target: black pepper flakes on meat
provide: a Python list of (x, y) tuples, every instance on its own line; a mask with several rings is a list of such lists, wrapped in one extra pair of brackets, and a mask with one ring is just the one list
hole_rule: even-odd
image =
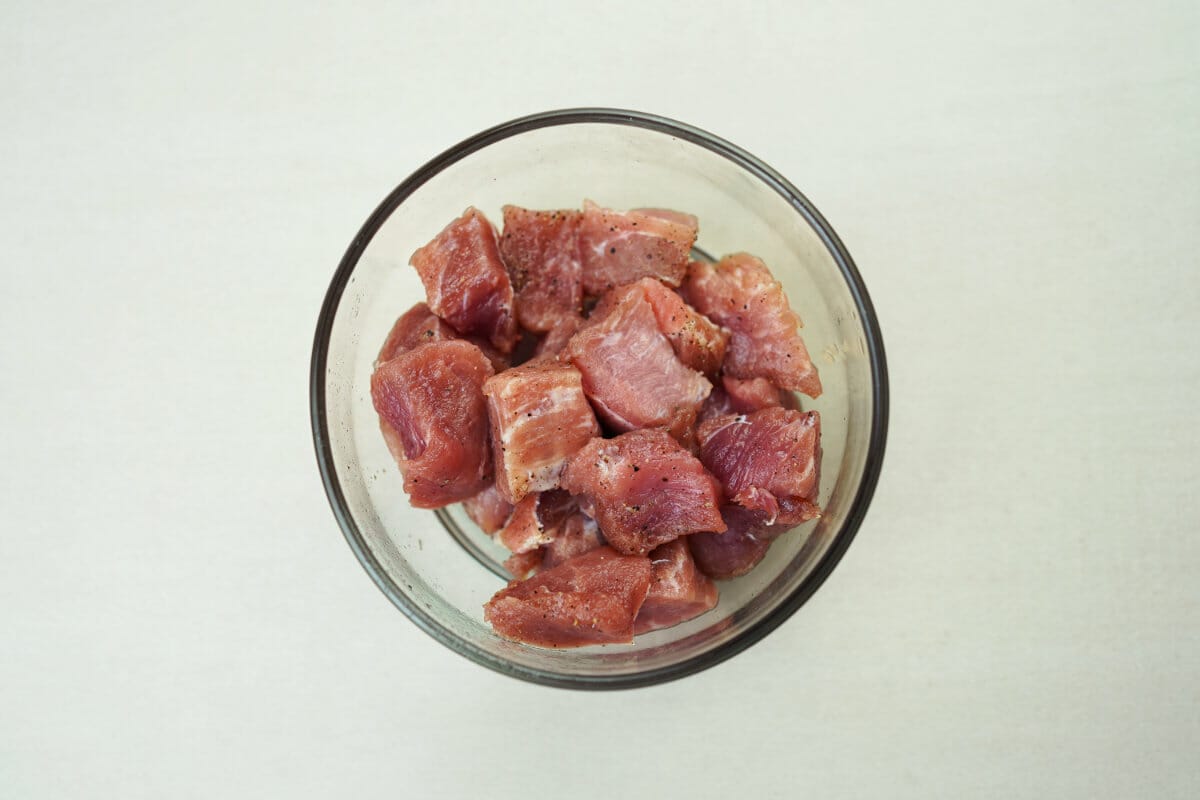
[(610, 254), (615, 254), (616, 250), (615, 245), (614, 247), (610, 247), (610, 251), (609, 249)]

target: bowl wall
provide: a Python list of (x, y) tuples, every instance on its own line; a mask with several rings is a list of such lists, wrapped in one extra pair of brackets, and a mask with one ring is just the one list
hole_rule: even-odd
[[(388, 197), (352, 245), (332, 285), (318, 327), (313, 364), (313, 422), (319, 462), (335, 512), (353, 549), (382, 590), (419, 625), (450, 647), (487, 666), (524, 678), (550, 684), (589, 687), (639, 685), (691, 673), (733, 654), (775, 627), (811, 594), (836, 563), (865, 512), (882, 458), (887, 396), (882, 346), (869, 301), (851, 261), (817, 212), (782, 179), (743, 152), (700, 131), (654, 117), (614, 111), (570, 111), (537, 116), (484, 132), (431, 162)], [(577, 208), (585, 197), (613, 208), (666, 207), (693, 213), (701, 220), (697, 248), (714, 256), (745, 250), (762, 258), (781, 282), (804, 323), (803, 334), (825, 387), (822, 397), (802, 404), (821, 413), (823, 453), (820, 501), (825, 515), (777, 539), (762, 564), (742, 578), (720, 584), (721, 600), (716, 610), (683, 625), (639, 637), (634, 644), (556, 651), (529, 647), (499, 638), (482, 619), (482, 606), (504, 583), (486, 564), (470, 557), (445, 527), (460, 526), (485, 559), (503, 560), (504, 551), (476, 530), (458, 506), (438, 514), (409, 507), (399, 473), (382, 440), (368, 389), (373, 360), (394, 319), (425, 296), (408, 257), (471, 204), (497, 223), (505, 202), (533, 208)]]

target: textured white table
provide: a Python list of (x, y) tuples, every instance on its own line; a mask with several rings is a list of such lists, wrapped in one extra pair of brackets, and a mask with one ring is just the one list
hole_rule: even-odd
[[(454, 12), (406, 11), (406, 2), (327, 12), (240, 3), (80, 7), (27, 2), (0, 9), (0, 243), (6, 256), (0, 307), (3, 535), (0, 542), (0, 795), (7, 797), (526, 797), (532, 789), (551, 797), (1195, 797), (1200, 791), (1200, 490), (1197, 486), (1200, 264), (1200, 6), (1186, 1), (1101, 12), (1066, 3), (745, 4), (736, 18), (681, 2), (656, 12), (634, 3), (545, 3), (520, 14), (496, 2)], [(443, 147), (490, 124), (535, 110), (578, 105), (639, 107), (706, 127), (759, 155), (801, 186), (842, 235), (874, 294), (890, 355), (893, 401), (888, 458), (873, 508), (848, 556), (815, 598), (763, 644), (704, 674), (654, 689), (602, 695), (548, 690), (497, 676), (445, 650), (394, 611), (353, 559), (330, 515), (314, 468), (305, 400), (310, 337), (328, 276), (364, 217), (393, 185)]]

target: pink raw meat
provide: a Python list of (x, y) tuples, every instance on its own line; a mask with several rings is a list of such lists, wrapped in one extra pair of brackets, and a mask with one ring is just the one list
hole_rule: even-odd
[(526, 329), (537, 332), (548, 332), (561, 317), (578, 316), (582, 311), (581, 266), (578, 242), (578, 227), (582, 214), (577, 211), (538, 211), (507, 205), (502, 208), (504, 226), (499, 245), (500, 253), (507, 268), (515, 294), (514, 302), (517, 321)]
[(724, 372), (736, 378), (766, 378), (782, 388), (801, 391), (814, 398), (821, 394), (820, 379), (798, 332), (800, 320), (790, 307), (783, 289), (760, 259), (744, 253), (727, 256), (716, 265), (694, 261), (690, 264), (682, 292), (690, 304), (710, 319), (731, 331), (731, 337), (724, 361)]
[[(653, 278), (644, 278), (633, 285), (641, 290), (651, 305), (661, 332), (667, 337), (680, 360), (689, 367), (710, 376), (715, 375), (720, 368), (726, 351), (729, 334), (697, 311), (686, 304), (678, 294)], [(628, 291), (633, 287), (625, 287), (614, 292)]]
[(734, 413), (748, 413), (770, 407), (780, 407), (784, 405), (785, 393), (766, 378), (739, 379), (726, 375), (722, 377), (722, 386), (729, 398)]
[(494, 348), (485, 340), (474, 337), (461, 337), (455, 330), (433, 313), (424, 302), (416, 304), (401, 316), (392, 327), (376, 360), (376, 366), (402, 353), (429, 342), (464, 338), (479, 347), (497, 372), (504, 370), (509, 366), (507, 357)]
[(397, 459), (412, 506), (420, 508), (437, 508), (472, 497), (488, 485), (492, 471), (483, 386), (493, 369), (478, 347), (463, 341), (445, 341), (428, 343), (379, 365), (371, 377), (371, 398), (382, 421), (392, 429), (393, 441), (404, 457)]
[(478, 525), (485, 533), (492, 534), (503, 527), (513, 511), (513, 506), (501, 496), (495, 485), (491, 484), (475, 495), (463, 501), (463, 505), (468, 517)]
[(563, 354), (582, 372), (583, 389), (601, 417), (618, 432), (661, 426), (681, 434), (693, 423), (700, 406), (712, 387), (704, 376), (681, 363), (668, 341), (659, 330), (652, 308), (641, 291), (611, 293), (594, 310), (586, 325), (571, 338)]
[(725, 415), (702, 423), (697, 430), (701, 461), (723, 485), (728, 499), (742, 507), (759, 513), (762, 524), (790, 527), (819, 516), (820, 510), (817, 505), (820, 428), (819, 414), (815, 411), (806, 413), (775, 407), (741, 415)]
[(560, 534), (569, 518), (578, 511), (577, 502), (565, 491), (556, 490), (528, 494), (515, 507), (507, 522), (494, 538), (513, 553), (526, 553), (551, 542)]
[(513, 290), (507, 272), (501, 259), (493, 227), (483, 214), (472, 207), (442, 230), (431, 242), (415, 252), (410, 261), (417, 271), (425, 288), (429, 307), (461, 334), (482, 336), (503, 353), (511, 353), (518, 333), (513, 311)]
[(605, 542), (595, 521), (581, 512), (577, 512), (568, 518), (553, 538), (542, 549), (544, 554), (542, 564), (546, 568), (555, 566), (574, 557), (603, 546)]
[(581, 374), (575, 367), (548, 357), (540, 357), (521, 366), (507, 370), (489, 379), (484, 385), (496, 468), (496, 486), (504, 498), (515, 504), (528, 493), (556, 488), (568, 458), (601, 430), (584, 393)]
[(696, 420), (697, 425), (714, 418), (731, 413), (735, 413), (733, 407), (731, 399), (724, 389), (722, 385), (715, 385), (702, 405)]
[(689, 253), (695, 241), (698, 229), (695, 216), (657, 210), (620, 212), (602, 208), (586, 200), (579, 228), (579, 243), (583, 269), (582, 280), (584, 292), (593, 295), (601, 294), (612, 288), (646, 277), (657, 278), (677, 287), (686, 272)]
[(560, 318), (549, 331), (545, 334), (537, 345), (535, 352), (535, 356), (547, 355), (556, 357), (560, 356), (570, 339), (586, 321), (580, 316), (565, 316)]
[(502, 563), (505, 568), (517, 581), (522, 580), (537, 572), (542, 564), (542, 551), (534, 550), (529, 552), (514, 554)]
[(552, 534), (546, 532), (537, 515), (537, 503), (539, 495), (535, 493), (526, 496), (514, 506), (514, 510), (506, 523), (497, 533), (495, 537), (497, 541), (512, 552), (518, 554), (530, 552), (551, 540)]
[(635, 619), (648, 593), (652, 574), (651, 562), (644, 556), (622, 555), (605, 546), (540, 572), (527, 580), (511, 582), (484, 606), (484, 617), (500, 635), (510, 639), (544, 647), (571, 647), (607, 643), (629, 643), (633, 641)]
[(764, 535), (760, 515), (737, 506), (726, 506), (720, 511), (729, 528), (724, 533), (699, 533), (689, 536), (686, 540), (698, 568), (705, 574), (714, 579), (721, 580), (737, 577), (747, 573), (762, 561), (771, 543), (770, 537)]
[(721, 487), (698, 460), (660, 428), (628, 432), (612, 439), (595, 438), (572, 458), (563, 477), (563, 487), (580, 498), (580, 508), (597, 521), (608, 544), (620, 552), (642, 554), (677, 537), (699, 531), (720, 531), (726, 529), (718, 510), (721, 500)]
[(653, 571), (649, 592), (635, 622), (635, 634), (673, 626), (694, 618), (715, 607), (718, 601), (718, 590), (709, 578), (698, 570), (684, 537), (655, 548), (649, 555)]

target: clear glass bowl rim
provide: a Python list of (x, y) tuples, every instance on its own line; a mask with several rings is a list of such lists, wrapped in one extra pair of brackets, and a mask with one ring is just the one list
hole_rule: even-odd
[[(570, 108), (537, 113), (499, 124), (468, 138), (433, 158), (403, 181), (376, 207), (347, 248), (324, 298), (316, 328), (310, 368), (309, 397), (312, 433), (317, 463), (331, 509), (352, 551), (375, 584), (409, 619), (443, 645), (481, 665), (511, 677), (549, 686), (582, 689), (624, 689), (658, 684), (703, 671), (749, 648), (787, 620), (826, 580), (846, 552), (866, 514), (882, 468), (888, 424), (889, 390), (884, 346), (875, 310), (856, 266), (836, 233), (812, 203), (779, 173), (754, 156), (727, 141), (694, 126), (649, 113), (611, 108)], [(539, 128), (583, 123), (632, 126), (678, 137), (732, 161), (783, 197), (813, 227), (840, 269), (862, 322), (872, 375), (873, 410), (863, 477), (844, 523), (822, 559), (798, 587), (761, 620), (718, 647), (687, 660), (646, 671), (616, 675), (574, 675), (526, 667), (503, 660), (453, 634), (395, 584), (373, 556), (352, 517), (340, 485), (333, 460), (325, 406), (327, 351), (333, 323), (342, 295), (364, 249), (391, 214), (424, 183), (450, 165), (495, 142)]]

